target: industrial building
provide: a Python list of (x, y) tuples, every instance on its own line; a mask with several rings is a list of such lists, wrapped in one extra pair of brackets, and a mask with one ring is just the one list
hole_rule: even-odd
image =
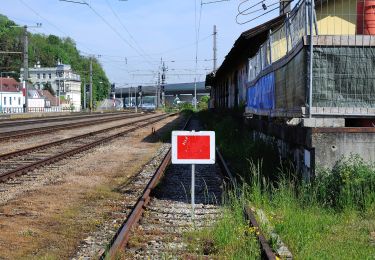
[(355, 153), (370, 161), (375, 161), (375, 36), (375, 1), (323, 0), (314, 1), (301, 0), (294, 5), (293, 9), (267, 22), (242, 33), (218, 70), (206, 77), (206, 85), (211, 87), (211, 108), (232, 108), (242, 104), (246, 107), (244, 115), (256, 138), (275, 141), (282, 157), (291, 158), (307, 180), (314, 172), (316, 167), (332, 167), (341, 157)]

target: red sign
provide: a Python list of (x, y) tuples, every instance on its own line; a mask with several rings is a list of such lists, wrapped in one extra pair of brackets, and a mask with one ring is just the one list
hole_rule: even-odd
[(192, 136), (180, 135), (182, 136), (177, 136), (177, 158), (180, 159), (209, 159), (210, 157), (210, 136)]
[(192, 132), (186, 131), (172, 131), (172, 163), (177, 164), (211, 164), (215, 162), (215, 133), (211, 131)]

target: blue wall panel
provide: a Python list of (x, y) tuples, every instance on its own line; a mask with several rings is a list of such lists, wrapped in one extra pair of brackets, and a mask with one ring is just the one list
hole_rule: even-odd
[(247, 89), (247, 107), (250, 108), (262, 110), (271, 110), (275, 109), (275, 80), (274, 73), (272, 72), (263, 77), (259, 79), (255, 85), (251, 86)]

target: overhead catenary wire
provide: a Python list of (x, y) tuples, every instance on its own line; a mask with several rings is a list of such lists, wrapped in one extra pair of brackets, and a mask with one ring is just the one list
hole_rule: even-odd
[[(56, 25), (53, 23), (48, 19), (43, 16), (28, 4), (23, 0), (19, 0), (20, 3), (22, 4), (37, 16), (43, 20), (52, 27), (54, 28), (61, 33), (66, 37), (69, 37), (69, 35), (64, 31)], [(75, 42), (80, 43), (83, 47), (92, 52), (93, 50), (89, 47), (85, 45), (85, 43), (78, 41), (74, 40)]]
[[(83, 1), (92, 11), (96, 16), (97, 16), (111, 29), (123, 42), (137, 53), (146, 60), (149, 65), (153, 67), (155, 65), (151, 62), (136, 48), (127, 40), (119, 33), (117, 29), (102, 16), (94, 7), (85, 1)], [(65, 1), (67, 0), (63, 0)]]
[[(273, 12), (274, 11), (279, 9), (279, 6), (275, 7), (276, 8), (269, 9), (267, 8), (277, 5), (281, 4), (280, 3), (279, 1), (275, 2), (267, 2), (267, 0), (258, 1), (258, 2), (248, 7), (244, 7), (245, 3), (250, 3), (250, 0), (245, 0), (238, 4), (238, 14), (236, 15), (236, 19), (235, 19), (237, 24), (242, 25), (258, 19), (264, 16)], [(244, 17), (242, 16), (250, 16), (250, 17), (251, 18), (244, 21), (240, 21), (240, 17)], [(283, 8), (285, 8), (291, 4), (292, 0), (290, 0), (286, 6)], [(256, 7), (260, 6), (259, 8), (254, 10), (254, 8), (258, 8)], [(261, 13), (262, 10), (266, 12)], [(255, 16), (251, 17), (253, 14)]]
[(150, 57), (143, 49), (137, 41), (133, 36), (128, 29), (121, 20), (115, 11), (112, 6), (109, 2), (108, 0), (105, 0), (110, 9), (112, 13), (118, 21), (119, 23), (133, 41), (134, 43), (138, 48), (140, 52), (144, 56), (150, 58)]

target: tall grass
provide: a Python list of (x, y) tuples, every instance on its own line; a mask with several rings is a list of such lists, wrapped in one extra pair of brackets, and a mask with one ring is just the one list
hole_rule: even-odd
[(309, 183), (303, 182), (291, 163), (280, 161), (280, 157), (274, 144), (251, 139), (251, 133), (242, 122), (242, 118), (239, 113), (233, 115), (227, 112), (216, 114), (202, 112), (198, 115), (206, 125), (206, 129), (216, 131), (217, 143), (230, 167), (242, 184), (234, 197), (231, 191), (226, 206), (232, 209), (223, 218), (223, 222), (242, 217), (237, 216), (234, 209), (240, 205), (248, 204), (264, 209), (271, 218), (271, 222), (297, 258), (321, 259), (342, 258), (346, 259), (375, 257), (375, 246), (370, 246), (369, 238), (375, 229), (375, 165), (364, 161), (357, 155), (352, 155), (346, 158), (341, 158), (332, 169), (318, 169), (315, 178)]
[(232, 191), (227, 193), (223, 200), (224, 204), (224, 208), (222, 214), (213, 227), (198, 231), (189, 233), (188, 238), (191, 250), (201, 255), (211, 255), (219, 257), (218, 259), (259, 259), (260, 255), (260, 252), (258, 243), (254, 229), (249, 228), (248, 222), (243, 217), (244, 208), (248, 202), (246, 192), (239, 193)]

